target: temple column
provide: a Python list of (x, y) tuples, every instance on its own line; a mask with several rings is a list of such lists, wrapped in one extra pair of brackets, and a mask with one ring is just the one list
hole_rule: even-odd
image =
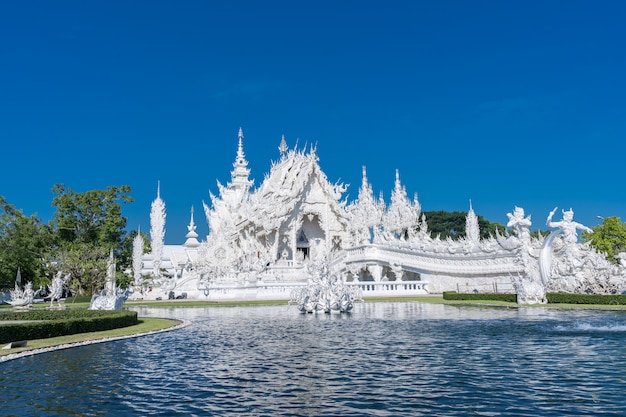
[(383, 267), (380, 265), (368, 265), (367, 268), (374, 279), (375, 282), (380, 282), (381, 280)]

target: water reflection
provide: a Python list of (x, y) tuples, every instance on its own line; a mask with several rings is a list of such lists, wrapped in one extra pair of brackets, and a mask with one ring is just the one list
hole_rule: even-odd
[(14, 415), (179, 415), (309, 416), (488, 415), (621, 415), (626, 406), (626, 354), (622, 349), (626, 335), (626, 316), (619, 312), (583, 311), (558, 311), (545, 308), (487, 308), (404, 302), (357, 304), (352, 314), (302, 315), (292, 306), (181, 308), (140, 308), (140, 316), (185, 318), (194, 324), (179, 330), (132, 339), (48, 353), (2, 364), (1, 386), (4, 409), (14, 410)]

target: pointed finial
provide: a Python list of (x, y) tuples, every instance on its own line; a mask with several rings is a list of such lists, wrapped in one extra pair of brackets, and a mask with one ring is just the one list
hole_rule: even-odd
[(401, 190), (402, 188), (400, 180), (399, 170), (397, 168), (396, 170), (396, 176), (395, 183), (395, 187), (397, 190)]
[(187, 228), (189, 229), (187, 230), (191, 232), (195, 231), (196, 227), (194, 221), (194, 208), (192, 204), (191, 209), (191, 214), (190, 223)]
[(238, 143), (237, 160), (241, 162), (245, 159), (245, 155), (243, 149), (243, 133), (241, 128), (239, 129), (238, 138)]
[(287, 152), (288, 148), (286, 143), (284, 134), (282, 134), (281, 141), (278, 148), (281, 155), (282, 156)]
[(366, 170), (366, 168), (364, 164), (362, 167), (362, 186), (366, 187), (368, 183), (367, 175)]

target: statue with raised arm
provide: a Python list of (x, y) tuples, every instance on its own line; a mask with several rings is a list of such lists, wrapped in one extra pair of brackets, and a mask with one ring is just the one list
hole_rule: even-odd
[(528, 245), (530, 241), (531, 237), (530, 231), (529, 229), (532, 223), (530, 215), (525, 217), (525, 213), (523, 208), (516, 206), (513, 213), (507, 213), (507, 217), (509, 218), (509, 222), (507, 223), (507, 227), (511, 227), (515, 232), (516, 236), (524, 243), (522, 244)]
[(566, 245), (578, 243), (578, 237), (577, 230), (583, 230), (592, 234), (593, 230), (577, 222), (573, 221), (574, 213), (572, 209), (566, 211), (562, 210), (563, 220), (554, 222), (552, 219), (557, 210), (556, 206), (549, 214), (546, 223), (547, 226), (560, 229), (561, 234)]
[(63, 307), (60, 302), (63, 294), (63, 288), (65, 284), (70, 278), (70, 273), (66, 274), (63, 278), (63, 271), (58, 271), (56, 275), (53, 279), (51, 284), (50, 293), (50, 303), (51, 301), (50, 307), (52, 308), (55, 300), (56, 300), (59, 308)]
[(546, 225), (555, 229), (544, 241), (541, 249), (539, 262), (542, 280), (549, 287), (549, 291), (577, 293), (585, 292), (594, 293), (600, 293), (606, 291), (599, 286), (595, 277), (601, 262), (603, 265), (602, 269), (605, 269), (606, 259), (602, 263), (598, 258), (598, 254), (594, 251), (589, 249), (589, 244), (578, 243), (578, 229), (592, 234), (593, 230), (573, 220), (574, 213), (571, 209), (567, 211), (562, 210), (563, 217), (562, 221), (553, 221), (552, 219), (557, 210), (556, 206), (548, 215)]

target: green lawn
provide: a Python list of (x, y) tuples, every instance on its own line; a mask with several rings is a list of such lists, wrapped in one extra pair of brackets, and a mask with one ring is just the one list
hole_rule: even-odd
[(26, 347), (7, 349), (0, 349), (0, 356), (22, 352), (35, 349), (46, 348), (62, 345), (90, 341), (112, 338), (123, 337), (163, 330), (173, 327), (181, 323), (177, 320), (158, 318), (139, 318), (138, 324), (131, 326), (105, 331), (77, 334), (44, 339), (29, 340)]

